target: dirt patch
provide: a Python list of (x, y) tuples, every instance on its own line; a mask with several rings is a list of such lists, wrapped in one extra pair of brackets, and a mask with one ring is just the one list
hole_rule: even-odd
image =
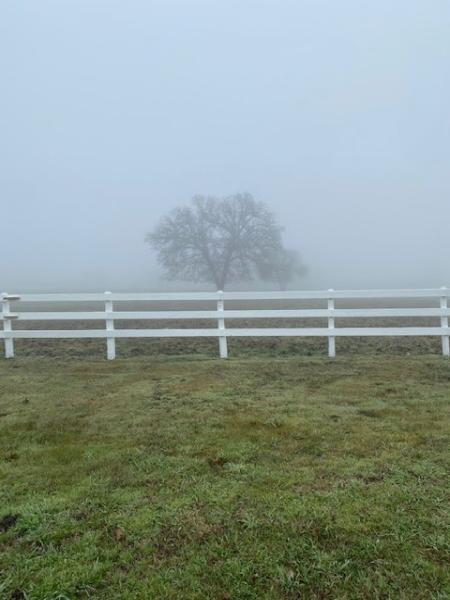
[(359, 409), (358, 412), (359, 415), (371, 418), (378, 418), (382, 416), (381, 412), (377, 410), (367, 409)]
[(218, 457), (210, 457), (208, 460), (208, 464), (212, 467), (220, 467), (218, 468), (223, 467), (228, 463), (228, 461), (225, 457), (221, 456), (216, 456)]
[(155, 543), (155, 552), (157, 557), (161, 560), (166, 560), (179, 554), (181, 550), (186, 544), (188, 542), (188, 538), (181, 528), (174, 525), (164, 525), (161, 529)]
[(17, 460), (19, 457), (18, 453), (14, 452), (9, 452), (5, 454), (4, 459), (9, 462), (12, 461)]
[(17, 522), (19, 515), (15, 514), (8, 514), (10, 515), (6, 515), (0, 519), (0, 532), (5, 532), (9, 530), (10, 528), (14, 527)]

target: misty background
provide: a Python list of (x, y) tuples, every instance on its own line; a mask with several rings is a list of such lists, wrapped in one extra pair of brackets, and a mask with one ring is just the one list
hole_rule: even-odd
[(104, 0), (0, 0), (0, 291), (21, 292), (32, 290), (150, 290), (167, 288), (144, 237), (167, 211), (186, 202), (195, 194), (226, 195), (246, 191), (268, 204), (285, 227), (285, 244), (300, 251), (310, 271), (301, 282), (302, 288), (397, 287), (432, 287), (450, 284), (450, 5), (447, 0), (376, 0), (269, 0), (132, 0), (124, 1)]

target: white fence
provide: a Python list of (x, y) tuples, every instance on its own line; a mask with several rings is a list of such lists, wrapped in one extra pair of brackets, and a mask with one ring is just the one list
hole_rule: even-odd
[[(0, 333), (0, 339), (4, 339), (5, 358), (14, 357), (14, 339), (71, 338), (105, 338), (107, 343), (107, 359), (114, 359), (116, 355), (115, 340), (119, 338), (180, 337), (215, 337), (219, 339), (220, 358), (227, 358), (227, 337), (304, 336), (327, 337), (329, 357), (336, 355), (335, 337), (347, 336), (439, 336), (442, 340), (442, 353), (449, 357), (449, 322), (450, 310), (448, 304), (450, 293), (449, 288), (417, 290), (296, 291), (280, 292), (211, 292), (189, 293), (132, 293), (24, 294), (20, 295), (2, 294), (2, 313), (3, 329)], [(436, 326), (338, 327), (336, 318), (372, 318), (376, 317), (436, 318)], [(322, 318), (327, 320), (327, 327), (302, 327), (226, 328), (226, 321), (230, 319), (275, 319)], [(208, 319), (217, 321), (217, 328), (195, 328), (115, 329), (115, 320), (141, 320), (191, 320)], [(12, 324), (18, 321), (57, 321), (62, 320), (105, 320), (105, 329), (67, 329), (63, 330), (15, 329)], [(176, 310), (117, 310), (117, 304), (142, 303), (164, 303), (183, 302), (183, 308)], [(322, 308), (274, 309), (260, 309), (264, 301), (317, 302), (324, 304)], [(393, 308), (339, 308), (340, 301), (350, 301), (354, 304), (359, 300), (378, 302), (382, 300), (394, 300), (397, 306)], [(102, 310), (88, 311), (66, 311), (59, 309), (64, 303), (69, 306), (81, 304), (101, 303)], [(29, 304), (52, 304), (59, 310), (38, 312), (23, 309)], [(232, 309), (225, 303), (256, 302), (258, 307), (250, 309)], [(416, 300), (431, 306), (415, 308), (399, 307), (400, 301), (410, 302)], [(185, 306), (194, 307), (199, 302), (211, 304), (211, 310), (186, 310)]]

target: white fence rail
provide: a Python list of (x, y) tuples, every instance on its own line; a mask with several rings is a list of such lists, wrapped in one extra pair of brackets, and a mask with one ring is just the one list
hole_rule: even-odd
[[(450, 356), (449, 300), (450, 289), (444, 287), (439, 289), (408, 290), (300, 291), (278, 292), (210, 292), (184, 293), (142, 293), (28, 294), (14, 295), (3, 293), (1, 319), (3, 323), (0, 339), (4, 339), (5, 358), (14, 358), (14, 339), (105, 338), (107, 342), (107, 358), (111, 360), (116, 357), (115, 339), (119, 338), (180, 337), (218, 337), (220, 358), (228, 357), (227, 337), (252, 337), (311, 336), (328, 338), (328, 351), (330, 358), (336, 355), (335, 337), (364, 336), (439, 336), (442, 340), (442, 351), (444, 356)], [(387, 318), (391, 317), (436, 318), (436, 326), (348, 327), (339, 327), (336, 320), (342, 318)], [(217, 320), (217, 328), (193, 328), (115, 329), (115, 321), (120, 320)], [(279, 319), (322, 318), (327, 320), (327, 327), (272, 327), (256, 328), (240, 327), (226, 328), (226, 321), (230, 319)], [(60, 321), (70, 321), (101, 320), (105, 322), (105, 329), (15, 329), (12, 324), (18, 321)], [(229, 308), (226, 303), (240, 302), (287, 301), (297, 301), (323, 302), (323, 308), (271, 309), (256, 308), (244, 309)], [(397, 305), (402, 301), (418, 300), (429, 303), (429, 307), (412, 308), (408, 307), (382, 308), (338, 308), (335, 303), (342, 301), (360, 301), (395, 300)], [(156, 303), (183, 302), (183, 308), (176, 310), (116, 310), (118, 303)], [(59, 308), (64, 304), (102, 303), (102, 310), (88, 311), (64, 311)], [(40, 312), (25, 310), (28, 304), (53, 304), (58, 310)], [(196, 301), (211, 303), (211, 310), (186, 310), (184, 306), (195, 306)]]

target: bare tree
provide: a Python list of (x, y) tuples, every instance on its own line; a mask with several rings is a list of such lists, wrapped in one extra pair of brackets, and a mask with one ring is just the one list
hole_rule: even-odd
[(250, 194), (238, 194), (233, 196), (220, 199), (212, 197), (195, 196), (190, 205), (177, 208), (161, 220), (153, 232), (146, 235), (146, 240), (157, 253), (158, 260), (169, 278), (211, 282), (219, 289), (224, 289), (228, 282), (253, 278), (264, 272), (268, 278), (269, 272), (260, 266), (273, 264), (271, 257), (278, 255), (283, 251), (280, 228), (274, 216), (263, 203), (255, 201)]
[(282, 248), (268, 257), (268, 262), (259, 264), (259, 274), (262, 279), (276, 281), (281, 290), (286, 290), (289, 283), (295, 279), (305, 275), (307, 272), (307, 268), (303, 262), (298, 250)]

